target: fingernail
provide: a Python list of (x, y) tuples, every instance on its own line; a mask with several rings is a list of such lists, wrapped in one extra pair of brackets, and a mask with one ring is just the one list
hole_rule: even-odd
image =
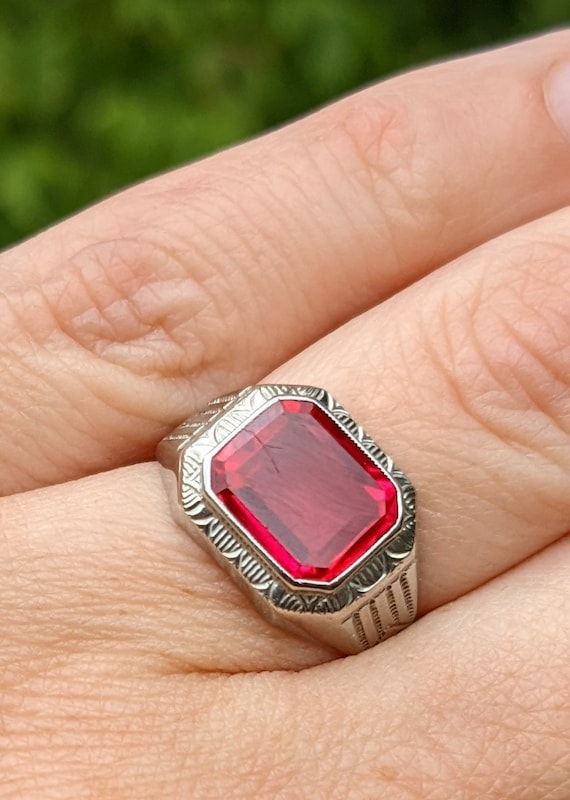
[(565, 63), (554, 68), (547, 78), (545, 90), (546, 101), (552, 116), (564, 136), (570, 139), (570, 63)]

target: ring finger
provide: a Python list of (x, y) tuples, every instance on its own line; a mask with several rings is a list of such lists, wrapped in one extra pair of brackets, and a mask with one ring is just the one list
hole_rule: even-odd
[[(473, 589), (549, 544), (570, 529), (570, 273), (568, 227), (570, 212), (566, 209), (486, 245), (326, 337), (270, 376), (274, 382), (322, 384), (334, 393), (413, 480), (418, 490), (418, 536), (421, 612), (427, 612)], [(60, 647), (62, 624), (80, 631), (79, 641), (108, 638), (116, 654), (117, 638), (141, 652), (190, 668), (225, 670), (299, 667), (331, 655), (321, 647), (312, 647), (265, 624), (217, 568), (173, 523), (155, 465), (143, 465), (1, 501), (6, 545), (5, 570), (24, 559), (29, 567), (12, 571), (21, 583), (10, 599), (11, 581), (6, 581), (1, 605), (7, 619), (26, 626), (31, 647), (39, 638)], [(29, 617), (22, 613), (22, 596), (29, 598)]]

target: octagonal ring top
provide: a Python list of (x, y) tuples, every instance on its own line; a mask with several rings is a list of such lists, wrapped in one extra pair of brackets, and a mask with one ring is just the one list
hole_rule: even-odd
[[(158, 458), (177, 475), (176, 502), (182, 524), (252, 597), (258, 608), (271, 610), (272, 621), (288, 623), (312, 615), (324, 615), (328, 623), (339, 615), (359, 621), (359, 608), (384, 591), (392, 619), (384, 623), (377, 608), (369, 606), (379, 636), (402, 622), (391, 586), (398, 577), (402, 597), (400, 605), (409, 618), (415, 614), (415, 572), (410, 571), (414, 558), (415, 495), (411, 483), (371, 437), (326, 390), (308, 386), (264, 384), (214, 400), (203, 411), (180, 426), (160, 444)], [(357, 626), (357, 638), (366, 639), (365, 631)]]

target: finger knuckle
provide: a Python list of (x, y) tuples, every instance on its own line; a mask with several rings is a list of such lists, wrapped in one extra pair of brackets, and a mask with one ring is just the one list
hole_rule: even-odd
[(344, 139), (362, 165), (367, 167), (371, 173), (381, 177), (410, 160), (415, 142), (415, 130), (405, 103), (393, 97), (381, 98), (364, 94), (358, 94), (335, 106), (330, 111), (333, 132), (339, 135), (339, 143)]
[(481, 300), (471, 320), (473, 337), (489, 375), (493, 374), (501, 388), (508, 412), (522, 412), (527, 416), (529, 411), (535, 412), (541, 420), (564, 427), (570, 389), (570, 249), (553, 242), (535, 243), (514, 252), (499, 282), (489, 274), (489, 287), (483, 287)]
[(201, 332), (201, 324), (211, 311), (212, 300), (203, 283), (189, 275), (175, 253), (166, 248), (142, 239), (120, 238), (93, 243), (74, 254), (44, 286), (43, 291), (52, 312), (56, 332), (63, 335), (63, 344), (79, 345), (83, 351), (145, 377), (175, 377), (199, 369), (206, 358), (205, 345)]
[(359, 93), (325, 110), (315, 121), (321, 131), (326, 131), (324, 143), (322, 133), (318, 140), (317, 166), (329, 179), (332, 170), (341, 170), (345, 181), (345, 190), (337, 199), (348, 217), (355, 213), (362, 215), (363, 202), (368, 202), (374, 211), (371, 220), (376, 231), (382, 230), (388, 254), (390, 247), (398, 260), (414, 255), (403, 251), (411, 242), (412, 230), (415, 243), (422, 234), (444, 224), (437, 201), (444, 178), (422, 155), (422, 140), (430, 132), (420, 129), (418, 117), (400, 95), (382, 86), (382, 89)]
[(475, 290), (470, 285), (468, 292), (444, 295), (439, 317), (443, 331), (439, 362), (455, 392), (462, 409), (502, 440), (532, 451), (542, 446), (545, 452), (551, 444), (559, 454), (567, 445), (570, 432), (570, 277), (570, 241), (535, 241), (521, 243), (485, 265), (482, 280)]

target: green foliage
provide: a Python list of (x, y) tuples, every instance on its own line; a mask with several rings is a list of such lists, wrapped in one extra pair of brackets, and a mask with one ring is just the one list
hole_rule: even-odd
[(0, 245), (5, 245), (123, 185), (197, 157), (278, 124), (355, 87), (412, 64), (502, 40), (564, 22), (568, 15), (568, 0), (479, 0), (475, 3), (450, 0), (176, 0), (4, 0), (0, 5)]

